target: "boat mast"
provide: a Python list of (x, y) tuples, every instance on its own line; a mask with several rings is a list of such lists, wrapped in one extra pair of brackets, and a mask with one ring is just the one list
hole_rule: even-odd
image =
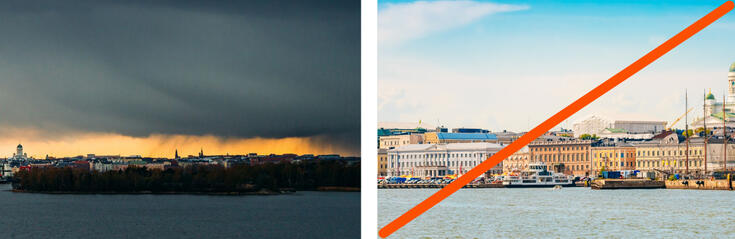
[(686, 144), (685, 159), (685, 175), (688, 175), (689, 171), (689, 144), (688, 123), (688, 94), (685, 88), (685, 140)]
[(723, 93), (723, 98), (722, 111), (723, 115), (722, 119), (723, 123), (723, 147), (724, 145), (723, 154), (723, 171), (726, 171), (727, 155), (727, 141), (728, 141), (726, 132), (726, 116), (725, 111), (726, 99)]
[(704, 175), (708, 174), (707, 173), (707, 143), (708, 139), (707, 135), (706, 118), (706, 105), (705, 107), (706, 101), (706, 93), (703, 93), (704, 98), (703, 105), (703, 117), (704, 137)]

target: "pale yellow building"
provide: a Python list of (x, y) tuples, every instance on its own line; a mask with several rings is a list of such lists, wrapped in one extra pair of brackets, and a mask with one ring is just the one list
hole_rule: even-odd
[(595, 145), (591, 148), (592, 162), (593, 171), (598, 174), (602, 169), (609, 171), (631, 170), (635, 170), (636, 164), (636, 149), (633, 145), (626, 143), (606, 143), (602, 142)]
[(416, 144), (424, 144), (424, 134), (405, 134), (401, 135), (395, 135), (379, 136), (379, 149), (392, 149), (400, 147), (405, 145)]
[[(689, 162), (688, 169), (690, 174), (704, 174), (705, 159), (704, 140), (701, 138), (690, 138), (688, 147), (689, 149), (687, 155), (687, 143), (683, 137), (672, 132), (665, 132), (655, 136), (652, 140), (639, 143), (635, 145), (636, 149), (636, 169), (645, 172), (685, 173), (687, 170), (687, 157)], [(721, 145), (714, 144), (709, 146), (708, 150), (710, 159), (717, 159), (721, 162)], [(710, 167), (709, 172), (716, 168)], [(711, 160), (708, 164), (713, 164)]]
[(379, 177), (383, 177), (387, 176), (387, 149), (378, 149), (378, 175)]
[(503, 162), (503, 173), (507, 173), (516, 170), (523, 170), (527, 169), (529, 161), (529, 150), (527, 146), (516, 152), (507, 158)]

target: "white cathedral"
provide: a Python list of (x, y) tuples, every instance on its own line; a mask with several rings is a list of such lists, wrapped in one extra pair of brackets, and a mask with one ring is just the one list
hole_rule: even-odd
[(15, 160), (24, 160), (28, 159), (27, 154), (23, 152), (23, 146), (20, 144), (19, 144), (16, 149), (16, 153), (14, 153), (12, 159)]
[[(725, 121), (725, 125), (729, 128), (735, 128), (735, 63), (731, 63), (728, 74), (728, 94), (724, 102), (718, 102), (714, 95), (710, 92), (706, 95), (704, 104), (705, 118), (699, 117), (692, 122), (692, 126), (695, 128), (703, 127), (705, 122), (708, 128), (721, 128), (723, 124), (723, 117)], [(724, 107), (724, 113), (722, 112)]]

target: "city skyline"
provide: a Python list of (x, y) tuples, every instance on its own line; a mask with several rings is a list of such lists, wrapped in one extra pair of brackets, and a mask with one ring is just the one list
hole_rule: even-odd
[[(474, 127), (521, 132), (533, 127), (618, 71), (628, 62), (635, 60), (678, 31), (721, 3), (717, 1), (681, 1), (666, 3), (642, 3), (623, 1), (588, 3), (567, 2), (559, 3), (536, 1), (461, 1), (447, 2), (379, 1), (378, 113), (380, 122), (423, 122), (433, 125), (445, 125), (457, 127)], [(688, 120), (702, 116), (703, 91), (710, 89), (719, 101), (726, 92), (729, 66), (735, 61), (735, 47), (727, 41), (735, 36), (735, 16), (726, 15), (672, 52), (557, 126), (570, 129), (574, 123), (591, 115), (623, 120), (657, 120), (671, 122), (684, 112), (684, 90), (689, 90), (689, 107), (695, 107)], [(683, 120), (675, 126), (683, 128)]]
[[(0, 9), (5, 19), (0, 24), (4, 36), (0, 42), (0, 115), (0, 148), (23, 142), (34, 155), (75, 155), (81, 152), (104, 154), (147, 154), (151, 156), (167, 155), (169, 149), (198, 152), (203, 146), (213, 153), (279, 153), (360, 155), (360, 2), (335, 2), (321, 1), (306, 3), (295, 1), (272, 4), (266, 1), (213, 3), (196, 1), (83, 1), (70, 3), (53, 1), (30, 4), (11, 1), (0, 3)], [(7, 155), (7, 150), (0, 150), (0, 155)]]
[[(20, 142), (14, 144), (3, 141), (0, 145), (4, 150), (0, 150), (0, 158), (10, 158), (14, 156), (17, 145), (22, 145), (28, 158), (42, 159), (46, 157), (59, 158), (85, 156), (89, 154), (100, 155), (114, 155), (122, 157), (137, 156), (155, 158), (173, 158), (176, 153), (183, 158), (190, 155), (197, 156), (202, 151), (205, 156), (220, 155), (246, 155), (252, 153), (260, 155), (267, 155), (274, 154), (278, 155), (287, 154), (306, 155), (310, 154), (317, 155), (337, 154), (343, 156), (360, 156), (339, 154), (337, 149), (329, 148), (322, 148), (318, 145), (309, 145), (314, 143), (301, 138), (289, 138), (276, 140), (260, 139), (236, 139), (226, 143), (221, 143), (219, 138), (214, 136), (201, 136), (191, 140), (189, 136), (169, 136), (153, 135), (151, 140), (121, 136), (113, 136), (112, 142), (121, 142), (117, 137), (130, 138), (122, 142), (130, 141), (129, 145), (94, 143), (101, 139), (97, 137), (90, 137), (74, 143), (58, 143), (32, 142), (28, 144)], [(71, 145), (83, 144), (92, 143), (85, 147), (67, 148)], [(214, 147), (207, 147), (203, 146), (195, 149), (195, 145), (200, 143)], [(148, 142), (163, 143), (156, 145), (147, 145)], [(248, 145), (258, 145), (257, 149)], [(249, 147), (253, 150), (248, 151)], [(83, 151), (87, 149), (91, 151)]]

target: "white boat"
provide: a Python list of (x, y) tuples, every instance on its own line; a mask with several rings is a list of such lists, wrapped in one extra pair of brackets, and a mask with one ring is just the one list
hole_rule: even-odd
[(503, 177), (502, 183), (504, 187), (553, 187), (558, 185), (561, 186), (574, 186), (573, 176), (547, 171), (546, 165), (542, 162), (530, 163), (526, 170), (518, 172), (512, 172)]

